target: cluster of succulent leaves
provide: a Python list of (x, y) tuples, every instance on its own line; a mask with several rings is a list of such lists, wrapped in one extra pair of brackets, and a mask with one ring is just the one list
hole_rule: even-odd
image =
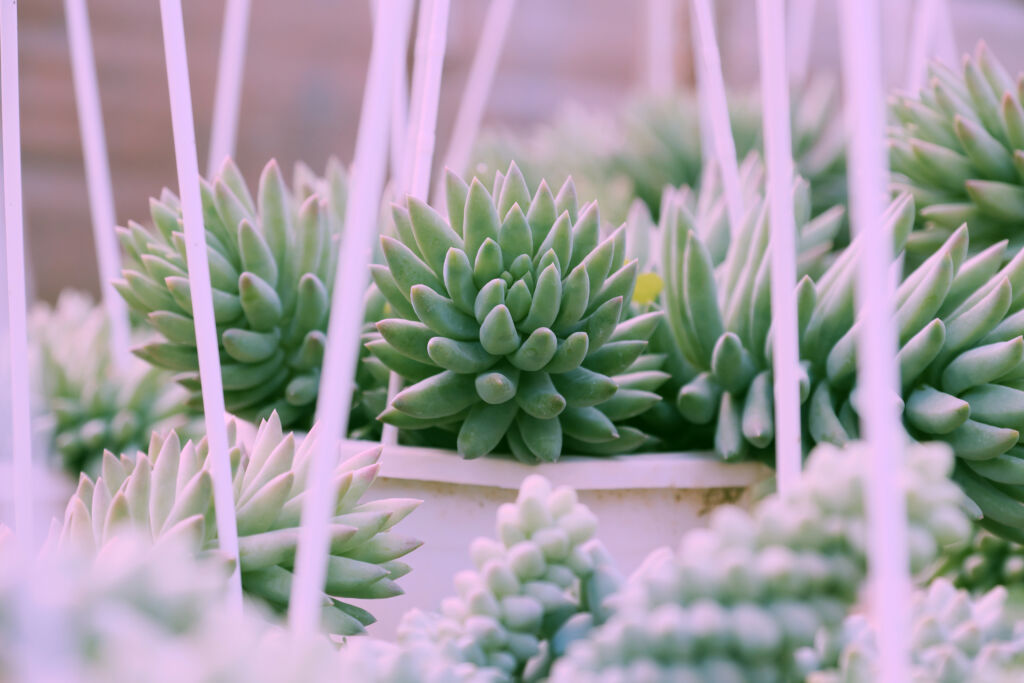
[[(117, 456), (104, 452), (100, 476), (94, 481), (83, 474), (66, 510), (64, 524), (56, 538), (58, 545), (100, 551), (127, 529), (140, 531), (152, 539), (182, 538), (200, 552), (217, 548), (211, 464), (206, 442), (182, 444), (174, 431), (163, 437), (154, 433), (147, 453)], [(316, 427), (297, 444), (294, 433), (285, 435), (275, 412), (260, 427), (250, 444), (239, 438), (236, 422), (229, 423), (230, 451), (239, 540), (239, 557), (243, 590), (281, 612), (286, 609), (291, 591), (303, 500), (309, 483), (309, 472), (317, 438)], [(378, 476), (380, 448), (356, 454), (338, 464), (331, 476), (334, 499), (330, 524), (330, 552), (322, 604), (322, 625), (328, 632), (346, 635), (361, 633), (374, 619), (370, 613), (343, 600), (391, 597), (403, 593), (396, 580), (411, 570), (400, 558), (418, 547), (421, 543), (391, 530), (420, 503), (412, 499), (392, 499), (358, 502)]]
[(622, 582), (607, 551), (595, 536), (597, 519), (568, 486), (554, 488), (544, 477), (533, 475), (524, 480), (515, 503), (500, 506), (497, 517), (497, 539), (477, 538), (469, 550), (475, 568), (458, 573), (454, 579), (458, 595), (441, 600), (441, 614), (429, 614), (414, 610), (406, 615), (399, 629), (399, 642), (404, 645), (432, 643), (444, 659), (457, 663), (470, 663), (482, 670), (491, 670), (498, 680), (538, 680), (547, 676), (551, 663), (565, 652), (565, 647), (606, 618), (605, 600)]
[[(1010, 673), (1024, 662), (1024, 624), (1016, 623), (1006, 608), (1008, 592), (1002, 587), (994, 588), (984, 595), (974, 599), (966, 590), (957, 590), (949, 580), (936, 579), (928, 588), (915, 592), (912, 605), (912, 630), (910, 640), (911, 669), (909, 683), (959, 683), (963, 681), (1011, 681)], [(879, 679), (879, 657), (875, 630), (864, 614), (849, 616), (840, 629), (819, 639), (813, 651), (803, 653), (819, 670), (808, 676), (807, 683), (870, 683)], [(826, 661), (832, 668), (825, 669)]]
[(974, 534), (971, 545), (947, 560), (941, 570), (958, 587), (967, 589), (974, 593), (987, 591), (997, 586), (1002, 586), (1014, 588), (1024, 585), (1024, 546), (981, 529)]
[[(811, 671), (803, 649), (811, 647), (820, 634), (838, 628), (857, 599), (866, 574), (864, 446), (854, 444), (842, 449), (827, 444), (812, 451), (801, 481), (786, 496), (774, 495), (760, 502), (752, 512), (731, 505), (715, 509), (708, 528), (687, 532), (678, 550), (656, 550), (616, 596), (609, 599), (611, 614), (604, 623), (573, 644), (553, 668), (551, 681), (559, 683), (618, 680), (653, 681), (798, 681)], [(948, 479), (953, 459), (946, 445), (914, 445), (908, 448), (902, 482), (907, 502), (911, 566), (917, 571), (926, 566), (948, 547), (966, 543), (971, 529), (960, 490)]]
[(1012, 77), (982, 42), (973, 57), (965, 57), (960, 72), (938, 62), (931, 64), (927, 84), (918, 94), (892, 96), (891, 107), (895, 120), (888, 145), (897, 188), (913, 193), (924, 229), (912, 235), (907, 245), (909, 258), (919, 260), (945, 241), (964, 221), (969, 225), (974, 248), (982, 248), (1007, 238), (1013, 252), (1022, 245), (1019, 228), (1024, 216), (1024, 108), (1022, 104), (1022, 81)]
[(465, 457), (479, 457), (502, 447), (524, 462), (555, 461), (563, 452), (598, 454), (629, 452), (649, 442), (647, 434), (625, 422), (661, 400), (655, 391), (668, 376), (659, 370), (661, 358), (644, 355), (648, 339), (660, 321), (658, 312), (626, 319), (637, 275), (636, 261), (625, 263), (625, 231), (621, 228), (602, 239), (596, 202), (578, 208), (574, 185), (568, 179), (555, 196), (544, 182), (532, 196), (516, 164), (497, 176), (491, 193), (475, 178), (469, 186), (451, 173), (447, 179), (447, 219), (422, 202), (409, 198), (408, 208), (394, 207), (397, 238), (381, 237), (385, 264), (371, 266), (374, 281), (390, 306), (393, 317), (377, 322), (378, 336), (366, 344), (371, 353), (410, 384), (394, 397), (379, 419), (405, 430), (440, 428), (457, 434), (456, 449)]
[(130, 452), (146, 446), (153, 431), (175, 428), (193, 432), (196, 426), (186, 410), (186, 392), (171, 381), (168, 372), (150, 366), (135, 358), (115, 359), (112, 353), (109, 322), (105, 310), (92, 302), (88, 295), (72, 290), (64, 290), (53, 307), (41, 302), (33, 308), (29, 317), (29, 333), (31, 340), (32, 377), (46, 432), (52, 433), (51, 448), (65, 470), (75, 475), (83, 471), (93, 472), (103, 451)]
[[(201, 195), (226, 408), (231, 413), (250, 420), (265, 418), (276, 410), (284, 425), (308, 429), (314, 415), (337, 250), (345, 209), (347, 183), (343, 167), (332, 159), (322, 180), (304, 166), (297, 167), (293, 189), (287, 186), (275, 161), (266, 164), (254, 199), (237, 167), (229, 159), (211, 181), (201, 181)], [(197, 354), (180, 201), (166, 188), (159, 199), (150, 199), (152, 230), (133, 222), (117, 231), (130, 261), (116, 287), (130, 307), (163, 337), (134, 351), (152, 364), (180, 373), (177, 380), (192, 392), (192, 404), (201, 407)]]
[[(537, 187), (541, 179), (574, 175), (582, 198), (599, 200), (606, 215), (617, 221), (624, 220), (632, 198), (640, 198), (655, 217), (661, 206), (664, 187), (697, 186), (706, 160), (701, 138), (699, 104), (695, 93), (687, 92), (665, 97), (645, 97), (632, 100), (608, 118), (578, 109), (566, 109), (555, 121), (526, 136), (496, 132), (484, 133), (475, 151), (474, 172), (482, 176), (505, 168), (511, 160), (520, 165), (531, 187)], [(835, 82), (823, 78), (810, 81), (794, 99), (792, 111), (794, 156), (799, 172), (812, 182), (814, 215), (845, 201), (845, 159)], [(730, 94), (730, 117), (738, 159), (761, 148), (762, 136), (759, 94), (738, 92)]]
[(239, 683), (246, 682), (325, 683), (335, 679), (332, 673), (337, 656), (329, 640), (318, 634), (299, 638), (274, 625), (271, 616), (249, 603), (242, 613), (223, 608), (230, 563), (216, 553), (202, 558), (172, 538), (156, 543), (127, 532), (107, 544), (99, 555), (50, 546), (37, 559), (24, 559), (7, 529), (0, 529), (0, 677), (4, 680), (62, 680), (89, 683), (119, 683), (186, 680), (201, 683)]

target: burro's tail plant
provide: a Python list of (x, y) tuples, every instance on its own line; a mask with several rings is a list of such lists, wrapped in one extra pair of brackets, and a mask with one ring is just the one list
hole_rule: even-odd
[(29, 320), (34, 385), (47, 432), (52, 431), (52, 447), (64, 469), (73, 474), (96, 469), (103, 451), (128, 452), (145, 447), (153, 430), (187, 429), (186, 391), (172, 383), (168, 372), (150, 366), (135, 358), (115, 359), (112, 354), (109, 323), (105, 311), (93, 303), (87, 295), (71, 290), (64, 290), (54, 307), (40, 303), (32, 309)]
[[(1024, 658), (1024, 628), (1017, 624), (1006, 608), (1007, 590), (998, 586), (981, 597), (973, 598), (964, 590), (958, 590), (946, 579), (937, 579), (925, 590), (918, 591), (913, 598), (913, 621), (911, 639), (911, 683), (958, 683), (966, 681), (1006, 683), (1016, 679), (1011, 673), (1020, 674)], [(866, 615), (849, 616), (838, 632), (820, 640), (815, 649), (804, 653), (808, 665), (823, 668), (807, 677), (807, 683), (870, 683), (879, 680), (879, 660), (875, 629)]]
[(1023, 244), (1019, 227), (1024, 217), (1024, 109), (1021, 104), (1022, 82), (1013, 78), (982, 42), (973, 57), (965, 56), (959, 71), (937, 62), (930, 66), (928, 81), (920, 93), (891, 97), (891, 108), (896, 120), (889, 139), (890, 158), (898, 187), (913, 192), (925, 229), (912, 235), (907, 245), (911, 256), (922, 257), (935, 249), (964, 222), (968, 223), (975, 248), (982, 248), (1002, 239), (1009, 239), (1014, 250)]
[[(347, 191), (346, 177), (340, 163), (329, 162), (325, 180), (318, 179), (303, 165), (297, 171), (293, 190), (288, 188), (275, 161), (265, 166), (254, 198), (236, 166), (228, 160), (214, 179), (200, 183), (215, 315), (218, 328), (226, 409), (233, 414), (252, 420), (268, 417), (275, 410), (284, 425), (307, 429), (313, 420), (334, 271)], [(179, 199), (166, 188), (159, 199), (150, 199), (152, 231), (132, 222), (118, 233), (129, 260), (121, 281), (114, 283), (130, 307), (164, 337), (135, 350), (137, 355), (155, 365), (180, 373), (178, 380), (193, 393), (193, 403), (201, 404), (195, 334)]]
[(469, 551), (475, 568), (456, 574), (455, 585), (459, 595), (442, 600), (440, 615), (411, 611), (400, 625), (400, 645), (416, 650), (430, 643), (442, 658), (454, 663), (469, 663), (482, 670), (490, 670), (496, 680), (534, 680), (546, 676), (552, 661), (563, 653), (568, 644), (605, 619), (604, 599), (619, 587), (620, 579), (604, 546), (595, 537), (597, 518), (578, 500), (575, 491), (565, 486), (554, 488), (544, 477), (533, 475), (524, 480), (515, 503), (499, 507), (497, 523), (498, 539), (476, 538)]
[[(206, 442), (182, 444), (172, 431), (164, 438), (154, 434), (148, 452), (134, 457), (104, 454), (100, 476), (95, 481), (83, 475), (66, 511), (64, 525), (57, 539), (58, 545), (100, 550), (125, 529), (137, 529), (155, 539), (179, 537), (189, 540), (199, 552), (217, 548), (211, 469)], [(284, 435), (276, 412), (261, 425), (250, 448), (239, 441), (231, 421), (231, 452), (243, 590), (283, 612), (289, 600), (303, 501), (307, 488), (311, 459), (317, 437), (316, 427), (297, 445), (294, 434)], [(380, 448), (356, 454), (338, 465), (331, 477), (335, 497), (330, 529), (331, 542), (322, 613), (323, 627), (332, 633), (355, 634), (374, 621), (372, 615), (342, 599), (388, 598), (402, 593), (396, 581), (411, 569), (399, 559), (421, 544), (390, 530), (420, 503), (410, 499), (388, 499), (362, 503), (358, 501), (377, 477)]]
[[(969, 257), (967, 226), (956, 230), (932, 256), (902, 279), (895, 296), (904, 422), (913, 439), (948, 441), (959, 460), (954, 476), (984, 515), (983, 524), (997, 533), (1019, 537), (1024, 518), (1024, 464), (1017, 444), (1024, 426), (1024, 338), (1024, 256), (1020, 252), (1008, 261), (1005, 240)], [(767, 221), (760, 220), (718, 269), (712, 267), (706, 248), (680, 211), (681, 220), (667, 233), (666, 310), (678, 347), (698, 372), (678, 392), (677, 407), (690, 422), (715, 424), (714, 447), (722, 457), (736, 460), (774, 442), (771, 340), (770, 274)], [(857, 436), (856, 340), (861, 327), (854, 314), (855, 266), (861, 243), (854, 241), (816, 282), (805, 276), (797, 285), (803, 414), (808, 441), (841, 444)], [(914, 202), (908, 194), (895, 199), (883, 220), (898, 254), (913, 224)]]
[[(566, 656), (556, 662), (551, 680), (558, 683), (618, 680), (655, 681), (802, 681), (807, 671), (801, 649), (811, 646), (820, 633), (836, 629), (857, 599), (866, 571), (864, 446), (851, 445), (843, 449), (821, 445), (811, 454), (800, 483), (787, 496), (774, 495), (758, 504), (752, 513), (734, 506), (719, 507), (712, 515), (709, 528), (688, 532), (677, 551), (655, 551), (619, 593), (608, 601), (613, 610), (606, 622), (569, 648)], [(911, 445), (901, 480), (907, 499), (911, 561), (915, 570), (926, 566), (948, 545), (965, 543), (971, 529), (960, 490), (947, 478), (953, 459), (946, 445)]]
[(624, 264), (625, 234), (621, 228), (602, 240), (596, 203), (578, 209), (571, 179), (554, 196), (544, 182), (532, 197), (518, 168), (512, 164), (507, 176), (498, 175), (492, 194), (477, 179), (469, 186), (454, 176), (448, 176), (448, 220), (422, 202), (410, 198), (408, 208), (394, 208), (398, 239), (381, 238), (386, 266), (372, 266), (374, 281), (396, 316), (376, 324), (380, 336), (367, 344), (369, 351), (411, 384), (395, 396), (380, 419), (405, 430), (440, 426), (457, 432), (457, 450), (465, 457), (478, 457), (503, 447), (524, 462), (554, 461), (564, 452), (603, 454), (635, 450), (649, 439), (642, 431), (619, 422), (643, 412), (660, 399), (654, 391), (667, 377), (641, 357), (660, 318), (657, 312), (622, 321), (638, 275), (635, 260)]

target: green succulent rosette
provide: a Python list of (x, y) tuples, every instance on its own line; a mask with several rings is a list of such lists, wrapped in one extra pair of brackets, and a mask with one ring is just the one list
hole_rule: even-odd
[(941, 573), (954, 582), (957, 587), (967, 589), (976, 594), (987, 591), (999, 586), (1016, 589), (1024, 584), (1024, 546), (983, 530), (977, 530), (971, 544), (962, 553), (950, 558), (941, 569)]
[(50, 446), (64, 470), (74, 475), (83, 471), (94, 472), (104, 451), (129, 452), (146, 446), (153, 430), (181, 429), (193, 434), (198, 428), (186, 407), (187, 393), (171, 381), (170, 373), (150, 366), (135, 358), (115, 359), (112, 354), (109, 322), (105, 310), (94, 304), (87, 294), (64, 289), (53, 308), (44, 303), (35, 304), (29, 315), (30, 358), (37, 402), (40, 407), (42, 430), (52, 435)]
[(1021, 81), (1014, 78), (981, 42), (973, 57), (965, 56), (959, 71), (937, 62), (930, 64), (927, 82), (919, 93), (892, 96), (890, 105), (894, 120), (889, 139), (890, 161), (897, 189), (913, 193), (923, 228), (908, 239), (908, 256), (918, 261), (937, 248), (965, 221), (970, 227), (973, 247), (982, 248), (1008, 238), (1011, 250), (1018, 250), (1022, 243), (1019, 227), (1024, 217), (1024, 109), (1021, 104)]
[[(653, 553), (610, 601), (611, 613), (606, 622), (569, 647), (565, 656), (555, 663), (550, 680), (554, 683), (624, 680), (647, 681), (802, 681), (808, 672), (804, 652), (818, 637), (835, 631), (858, 599), (867, 569), (864, 462), (864, 446), (850, 445), (843, 449), (820, 445), (810, 456), (800, 482), (785, 496), (774, 495), (758, 503), (752, 512), (733, 506), (718, 507), (712, 514), (709, 528), (687, 532), (678, 550), (663, 549)], [(949, 546), (966, 543), (971, 529), (962, 494), (948, 477), (954, 459), (946, 446), (931, 444), (909, 447), (901, 481), (907, 498), (911, 565), (916, 570), (925, 567)]]
[[(184, 538), (199, 552), (217, 548), (211, 463), (206, 442), (182, 444), (174, 431), (164, 437), (154, 434), (147, 452), (135, 456), (104, 454), (100, 476), (94, 480), (84, 475), (66, 510), (64, 524), (56, 540), (60, 545), (99, 551), (126, 529), (139, 531), (153, 539)], [(283, 434), (276, 412), (261, 424), (250, 445), (238, 438), (235, 423), (230, 422), (231, 459), (239, 541), (239, 556), (243, 590), (281, 612), (286, 609), (291, 591), (295, 554), (300, 531), (301, 511), (317, 436), (316, 427), (298, 443), (294, 434)], [(391, 530), (421, 502), (407, 498), (359, 502), (378, 475), (379, 447), (355, 455), (338, 464), (331, 476), (334, 497), (330, 527), (330, 554), (323, 596), (322, 623), (327, 632), (348, 635), (362, 632), (374, 619), (370, 613), (343, 600), (350, 599), (382, 599), (403, 593), (396, 580), (410, 571), (410, 567), (399, 559), (418, 547), (421, 543)]]
[(654, 390), (669, 376), (656, 368), (660, 360), (644, 356), (647, 340), (660, 322), (656, 312), (625, 320), (637, 275), (637, 262), (624, 263), (626, 233), (621, 228), (602, 240), (596, 203), (577, 209), (574, 186), (568, 180), (555, 197), (544, 183), (532, 197), (520, 171), (512, 164), (507, 176), (499, 174), (491, 194), (477, 179), (469, 186), (454, 176), (448, 176), (448, 220), (422, 202), (409, 198), (408, 209), (394, 208), (398, 239), (382, 237), (385, 266), (371, 266), (374, 281), (396, 316), (377, 322), (378, 337), (367, 343), (369, 352), (408, 382), (379, 418), (404, 430), (438, 427), (457, 433), (456, 449), (465, 457), (479, 457), (503, 447), (523, 462), (554, 461), (564, 452), (595, 454), (628, 452), (648, 443), (647, 434), (621, 422), (646, 411), (660, 399)]
[[(249, 421), (266, 418), (275, 410), (286, 427), (309, 428), (314, 414), (340, 235), (344, 216), (347, 188), (344, 171), (337, 161), (329, 162), (325, 179), (316, 178), (304, 165), (298, 168), (293, 188), (286, 184), (276, 162), (271, 161), (263, 170), (254, 198), (236, 166), (229, 160), (211, 181), (201, 181), (201, 194), (226, 409)], [(150, 203), (153, 230), (132, 222), (117, 231), (129, 259), (121, 280), (114, 283), (128, 305), (163, 337), (138, 348), (134, 352), (150, 364), (179, 373), (178, 381), (192, 392), (192, 404), (202, 406), (184, 234), (179, 199), (167, 189)]]
[[(1018, 674), (1024, 661), (1024, 627), (1013, 619), (1006, 608), (1007, 592), (1003, 587), (994, 588), (984, 595), (974, 598), (945, 579), (937, 579), (926, 589), (915, 593), (912, 606), (912, 627), (910, 647), (910, 683), (959, 683), (963, 681), (987, 681), (1009, 683), (1013, 670)], [(806, 683), (869, 683), (879, 680), (879, 657), (875, 628), (866, 616), (858, 614), (847, 618), (841, 629), (816, 643), (815, 652), (805, 652), (807, 664), (821, 666), (820, 662), (829, 662), (832, 668), (812, 673)]]

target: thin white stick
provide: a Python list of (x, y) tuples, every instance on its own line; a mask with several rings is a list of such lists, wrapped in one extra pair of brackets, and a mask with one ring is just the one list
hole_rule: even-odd
[(675, 13), (676, 0), (646, 0), (646, 84), (649, 91), (661, 95), (669, 94), (674, 87), (675, 81)]
[(916, 95), (924, 85), (928, 69), (928, 63), (933, 57), (938, 56), (949, 65), (954, 65), (950, 55), (955, 59), (955, 53), (947, 40), (943, 39), (943, 15), (948, 20), (948, 13), (944, 11), (945, 0), (918, 0), (915, 8), (909, 47), (906, 81), (908, 92)]
[[(444, 156), (444, 166), (456, 173), (464, 173), (468, 165), (473, 145), (477, 137), (486, 104), (505, 42), (507, 31), (517, 0), (492, 0), (485, 20), (455, 121), (447, 150)], [(434, 204), (441, 210), (445, 209), (446, 202), (444, 178), (442, 173), (435, 183)]]
[(789, 48), (789, 71), (790, 81), (795, 84), (803, 84), (807, 77), (815, 19), (816, 0), (789, 0), (787, 39), (787, 44)]
[(732, 134), (719, 52), (709, 0), (692, 0), (693, 19), (699, 36), (697, 55), (702, 87), (706, 96), (714, 149), (721, 171), (731, 234), (736, 235), (741, 228), (744, 209), (734, 140)]
[[(442, 71), (447, 39), (447, 28), (450, 0), (423, 0), (418, 19), (419, 26), (416, 45), (416, 61), (413, 74), (412, 107), (406, 144), (403, 180), (397, 188), (399, 196), (405, 194), (423, 200), (427, 198), (436, 137), (436, 126)], [(392, 425), (383, 425), (381, 443), (391, 445), (397, 443), (398, 429)], [(393, 372), (389, 379), (388, 402), (402, 387), (402, 379)]]
[(208, 160), (208, 177), (213, 177), (226, 158), (234, 156), (236, 144), (242, 86), (247, 44), (247, 35), (251, 0), (227, 0), (223, 25)]
[(329, 546), (328, 525), (332, 512), (331, 472), (336, 463), (338, 438), (346, 433), (360, 342), (359, 335), (351, 333), (361, 326), (364, 313), (363, 298), (369, 277), (367, 265), (371, 261), (380, 200), (385, 175), (390, 101), (395, 69), (404, 45), (400, 35), (401, 15), (411, 13), (410, 0), (382, 0), (373, 32), (373, 41), (351, 178), (351, 189), (345, 217), (346, 228), (340, 248), (317, 406), (316, 419), (320, 430), (309, 477), (311, 485), (304, 500), (289, 612), (290, 626), (299, 633), (310, 633), (318, 628), (320, 599), (325, 580)]
[(161, 0), (160, 5), (174, 144), (185, 236), (188, 271), (197, 347), (206, 430), (212, 467), (216, 523), (220, 550), (236, 562), (229, 586), (229, 604), (232, 609), (242, 610), (241, 582), (238, 561), (238, 540), (231, 467), (229, 459), (222, 380), (200, 192), (200, 180), (183, 20), (180, 0)]
[(64, 0), (73, 77), (81, 136), (94, 239), (102, 298), (109, 322), (111, 354), (115, 366), (122, 366), (127, 361), (130, 342), (130, 328), (127, 307), (111, 283), (120, 277), (121, 260), (114, 229), (116, 218), (111, 178), (88, 14), (85, 0)]
[(949, 0), (933, 0), (937, 3), (935, 41), (934, 54), (947, 65), (956, 67), (958, 57), (950, 4)]
[(794, 175), (790, 123), (790, 109), (785, 59), (784, 0), (759, 0), (757, 4), (759, 37), (762, 104), (771, 235), (771, 290), (776, 443), (775, 444), (778, 488), (782, 495), (792, 489), (799, 479), (802, 461), (799, 386), (799, 350), (796, 293), (796, 232), (791, 189)]
[(21, 543), (30, 548), (33, 531), (33, 496), (31, 420), (28, 398), (31, 394), (28, 369), (26, 294), (20, 127), (20, 108), (17, 15), (17, 0), (2, 0), (0, 7), (0, 121), (2, 125), (2, 147), (8, 302), (10, 340), (9, 345), (12, 445), (13, 450), (15, 531)]
[(400, 171), (395, 179), (395, 195), (400, 196), (408, 191), (414, 162), (414, 150), (416, 131), (416, 123), (420, 117), (419, 111), (424, 98), (422, 93), (425, 83), (425, 70), (426, 66), (425, 53), (429, 28), (429, 18), (434, 0), (418, 0), (418, 11), (416, 24), (417, 28), (414, 47), (414, 57), (410, 88), (406, 126), (404, 133), (404, 140), (401, 147), (403, 157), (401, 163)]
[(868, 445), (866, 501), (868, 516), (868, 560), (872, 582), (874, 621), (878, 630), (880, 683), (902, 683), (909, 680), (910, 593), (906, 502), (900, 486), (905, 436), (897, 404), (899, 372), (896, 357), (896, 332), (893, 316), (893, 290), (889, 273), (893, 250), (881, 222), (888, 170), (884, 144), (885, 114), (881, 76), (880, 25), (877, 0), (842, 0), (840, 17), (843, 77), (847, 120), (851, 225), (864, 242), (858, 260), (857, 297), (865, 325), (858, 339), (858, 372), (861, 424)]
[[(403, 148), (408, 122), (408, 85), (405, 53), (404, 49), (400, 54), (394, 69), (393, 89), (391, 96), (389, 159), (391, 176), (397, 180), (400, 174), (403, 158)], [(411, 11), (402, 13), (397, 34), (402, 46), (407, 47), (412, 15)], [(377, 6), (381, 0), (370, 0), (371, 17), (375, 22)]]

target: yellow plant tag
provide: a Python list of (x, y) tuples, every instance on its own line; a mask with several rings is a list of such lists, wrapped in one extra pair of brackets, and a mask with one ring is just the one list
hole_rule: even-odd
[(633, 299), (633, 302), (640, 305), (646, 305), (654, 303), (663, 288), (663, 281), (657, 273), (651, 272), (640, 274), (637, 278)]

